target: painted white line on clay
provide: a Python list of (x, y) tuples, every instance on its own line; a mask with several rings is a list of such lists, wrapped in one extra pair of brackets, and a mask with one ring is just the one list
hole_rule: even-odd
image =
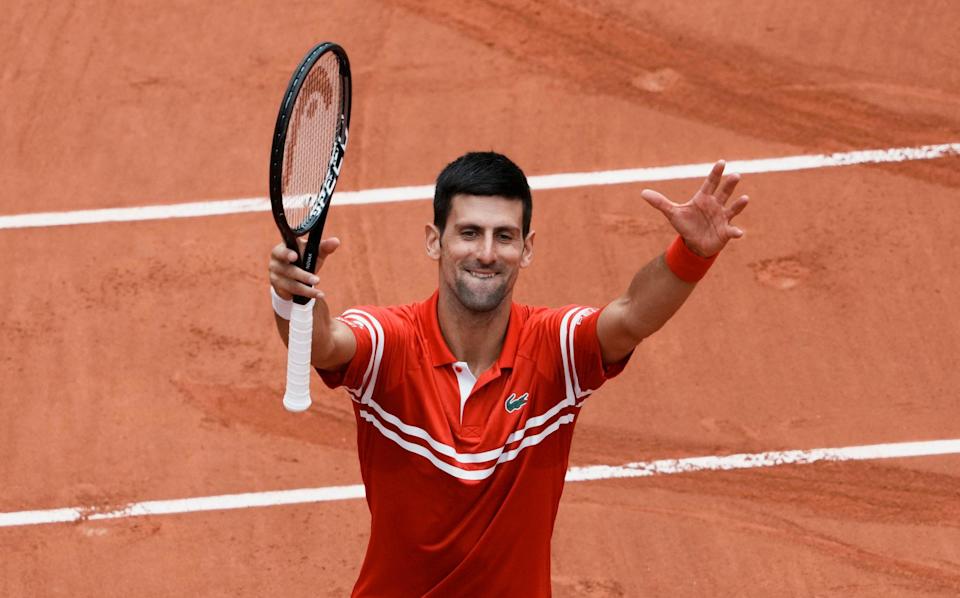
[(960, 439), (950, 440), (915, 442), (804, 450), (776, 451), (759, 453), (683, 458), (631, 463), (619, 466), (603, 466), (571, 467), (566, 474), (566, 481), (580, 481), (632, 477), (640, 477), (701, 471), (732, 470), (792, 465), (812, 464), (821, 461), (850, 461), (955, 454), (960, 454)]
[[(960, 439), (954, 439), (804, 450), (779, 451), (721, 456), (709, 456), (630, 463), (619, 466), (599, 466), (574, 467), (568, 470), (565, 480), (572, 482), (722, 470), (732, 470), (808, 464), (824, 461), (850, 461), (960, 454)], [(363, 485), (350, 485), (280, 491), (259, 492), (168, 500), (159, 500), (126, 504), (114, 509), (79, 507), (0, 513), (0, 528), (41, 524), (114, 519), (132, 517), (273, 506), (356, 499), (364, 497)]]
[(364, 497), (364, 485), (350, 485), (280, 491), (259, 492), (131, 503), (115, 509), (80, 507), (0, 513), (0, 528), (5, 527), (49, 523), (102, 520), (151, 515), (158, 515), (296, 504), (354, 499)]
[[(40, 227), (207, 216), (270, 211), (270, 203), (265, 197), (150, 206), (23, 214), (0, 216), (0, 229)], [(854, 165), (936, 159), (960, 155), (960, 142), (944, 144), (781, 157), (728, 161), (727, 171), (744, 174), (780, 172)], [(701, 163), (671, 166), (531, 176), (529, 180), (532, 189), (540, 190), (698, 178), (706, 175), (713, 163)], [(433, 197), (433, 185), (413, 186), (337, 192), (334, 201), (337, 206), (371, 204), (429, 199)]]

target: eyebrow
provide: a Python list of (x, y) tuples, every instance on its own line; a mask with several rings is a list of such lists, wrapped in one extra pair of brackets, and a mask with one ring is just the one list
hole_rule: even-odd
[[(467, 222), (462, 223), (455, 223), (454, 226), (457, 230), (461, 230), (469, 228), (484, 229), (490, 228), (479, 224)], [(492, 228), (494, 232), (508, 231), (511, 232), (520, 232), (520, 227), (513, 225), (499, 225)]]

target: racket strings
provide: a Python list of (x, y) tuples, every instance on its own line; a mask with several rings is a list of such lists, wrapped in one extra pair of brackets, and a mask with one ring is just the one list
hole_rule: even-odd
[(294, 105), (285, 142), (281, 186), (284, 214), (291, 229), (309, 228), (311, 215), (321, 195), (328, 169), (328, 164), (334, 149), (343, 109), (341, 83), (338, 60), (331, 51), (322, 56), (306, 75)]

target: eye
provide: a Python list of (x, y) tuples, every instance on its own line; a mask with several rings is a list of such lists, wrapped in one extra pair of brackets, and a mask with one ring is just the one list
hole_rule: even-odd
[(477, 235), (477, 231), (473, 229), (463, 229), (460, 234), (462, 238), (469, 239), (474, 239)]
[(512, 243), (515, 237), (513, 233), (507, 232), (502, 232), (498, 234), (498, 238), (501, 242), (508, 243)]

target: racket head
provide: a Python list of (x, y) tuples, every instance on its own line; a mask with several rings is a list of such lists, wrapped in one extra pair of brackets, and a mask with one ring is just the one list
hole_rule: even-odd
[[(320, 238), (332, 196), (338, 180), (347, 143), (351, 108), (351, 81), (349, 61), (343, 48), (334, 43), (324, 41), (311, 49), (294, 72), (283, 96), (275, 127), (270, 158), (269, 188), (274, 219), (287, 246), (299, 254), (298, 267), (314, 272)], [(305, 249), (301, 252), (296, 239), (309, 233)]]

